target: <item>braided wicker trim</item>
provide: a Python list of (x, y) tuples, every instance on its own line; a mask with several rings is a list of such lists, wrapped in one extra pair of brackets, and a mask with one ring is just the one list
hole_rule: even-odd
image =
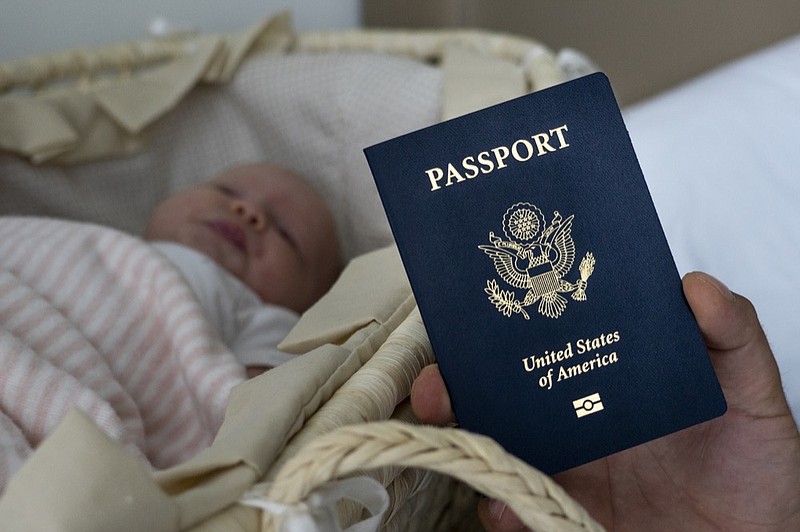
[(102, 46), (67, 49), (63, 51), (33, 56), (0, 63), (0, 93), (24, 87), (36, 90), (66, 80), (75, 79), (85, 82), (100, 75), (115, 74), (121, 77), (128, 75), (134, 70), (143, 69), (172, 60), (186, 53), (186, 43), (174, 41), (145, 40), (140, 41), (109, 44)]
[(434, 61), (441, 58), (448, 44), (455, 44), (474, 50), (511, 60), (519, 59), (533, 47), (543, 45), (532, 39), (499, 33), (473, 30), (341, 30), (337, 31), (310, 31), (300, 33), (294, 47), (295, 51), (318, 52), (340, 51), (344, 50), (406, 55), (423, 60)]
[(555, 56), (551, 50), (536, 40), (512, 35), (481, 30), (347, 30), (343, 31), (322, 31), (298, 33), (292, 52), (328, 52), (335, 51), (364, 52), (401, 55), (435, 63), (441, 60), (448, 46), (457, 45), (463, 48), (510, 61), (523, 69), (530, 91), (537, 90), (563, 81), (563, 74), (556, 64)]
[(491, 439), (457, 429), (417, 426), (391, 421), (343, 427), (312, 442), (293, 458), (280, 470), (268, 494), (269, 500), (288, 505), (296, 504), (305, 498), (314, 488), (334, 479), (367, 469), (399, 465), (426, 469), (446, 474), (467, 484), (490, 497), (505, 501), (527, 526), (533, 529), (557, 532), (602, 531), (602, 527), (589, 516), (587, 512), (550, 478), (509, 454)]
[[(313, 31), (297, 33), (295, 44), (285, 43), (286, 52), (365, 52), (404, 55), (421, 60), (436, 62), (441, 59), (447, 46), (453, 44), (519, 63), (525, 70), (533, 89), (551, 83), (550, 76), (561, 77), (555, 64), (552, 52), (537, 41), (516, 36), (479, 31), (460, 30), (444, 31), (431, 30), (403, 31), (373, 30), (343, 30), (339, 31)], [(193, 34), (170, 39), (155, 38), (136, 41), (68, 49), (53, 53), (37, 55), (0, 63), (0, 93), (23, 87), (38, 89), (69, 79), (87, 80), (103, 74), (125, 76), (136, 70), (146, 69), (191, 53)]]

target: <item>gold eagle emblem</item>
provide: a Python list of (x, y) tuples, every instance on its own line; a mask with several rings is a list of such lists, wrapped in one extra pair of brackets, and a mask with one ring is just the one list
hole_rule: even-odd
[(580, 278), (571, 283), (562, 278), (572, 269), (576, 253), (572, 234), (573, 214), (564, 219), (557, 210), (548, 225), (538, 206), (520, 201), (509, 208), (503, 218), (503, 230), (507, 241), (489, 232), (489, 245), (479, 245), (478, 248), (491, 258), (497, 273), (504, 282), (514, 288), (526, 291), (520, 301), (512, 290), (502, 290), (496, 280), (488, 280), (484, 290), (498, 311), (508, 317), (515, 313), (521, 313), (526, 320), (530, 315), (523, 309), (538, 302), (538, 313), (556, 320), (566, 308), (567, 299), (560, 294), (571, 293), (572, 300), (585, 301), (587, 282), (594, 270), (595, 260), (592, 252), (587, 252), (579, 266)]

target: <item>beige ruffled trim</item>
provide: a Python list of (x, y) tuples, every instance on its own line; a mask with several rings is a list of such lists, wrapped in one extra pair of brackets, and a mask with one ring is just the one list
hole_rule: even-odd
[(231, 79), (244, 58), (259, 53), (322, 53), (341, 51), (402, 55), (419, 60), (440, 63), (444, 74), (442, 118), (449, 118), (564, 81), (553, 52), (534, 40), (476, 31), (348, 31), (294, 33), (289, 15), (283, 12), (243, 32), (221, 35), (188, 35), (73, 50), (21, 59), (0, 65), (0, 148), (26, 157), (34, 163), (72, 164), (132, 154), (146, 147), (145, 128), (173, 108), (194, 87), (201, 83), (225, 83)]
[(288, 15), (281, 14), (242, 32), (225, 35), (184, 36), (174, 39), (157, 39), (92, 48), (71, 50), (18, 60), (0, 66), (0, 115), (0, 148), (23, 155), (35, 163), (47, 162), (65, 164), (130, 154), (144, 146), (143, 130), (171, 109), (198, 83), (223, 83), (229, 81), (244, 58), (251, 54), (268, 51), (283, 52), (289, 48), (294, 37)]

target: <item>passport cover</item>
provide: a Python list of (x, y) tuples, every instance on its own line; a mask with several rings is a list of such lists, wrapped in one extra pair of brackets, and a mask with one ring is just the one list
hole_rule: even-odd
[(365, 152), (461, 427), (491, 436), (509, 451), (548, 474), (557, 473), (721, 415), (727, 407), (695, 321), (683, 295), (681, 282), (609, 82), (604, 74), (593, 74), (368, 147)]

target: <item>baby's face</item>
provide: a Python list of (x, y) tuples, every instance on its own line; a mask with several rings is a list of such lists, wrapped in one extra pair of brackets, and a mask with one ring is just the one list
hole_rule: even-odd
[(283, 169), (268, 165), (260, 164), (234, 168), (207, 182), (180, 192), (162, 202), (151, 217), (144, 235), (146, 239), (172, 241), (188, 246), (208, 256), (255, 291), (264, 301), (302, 312), (311, 306), (331, 286), (339, 272), (339, 248), (333, 219), (322, 197), (303, 179)]

